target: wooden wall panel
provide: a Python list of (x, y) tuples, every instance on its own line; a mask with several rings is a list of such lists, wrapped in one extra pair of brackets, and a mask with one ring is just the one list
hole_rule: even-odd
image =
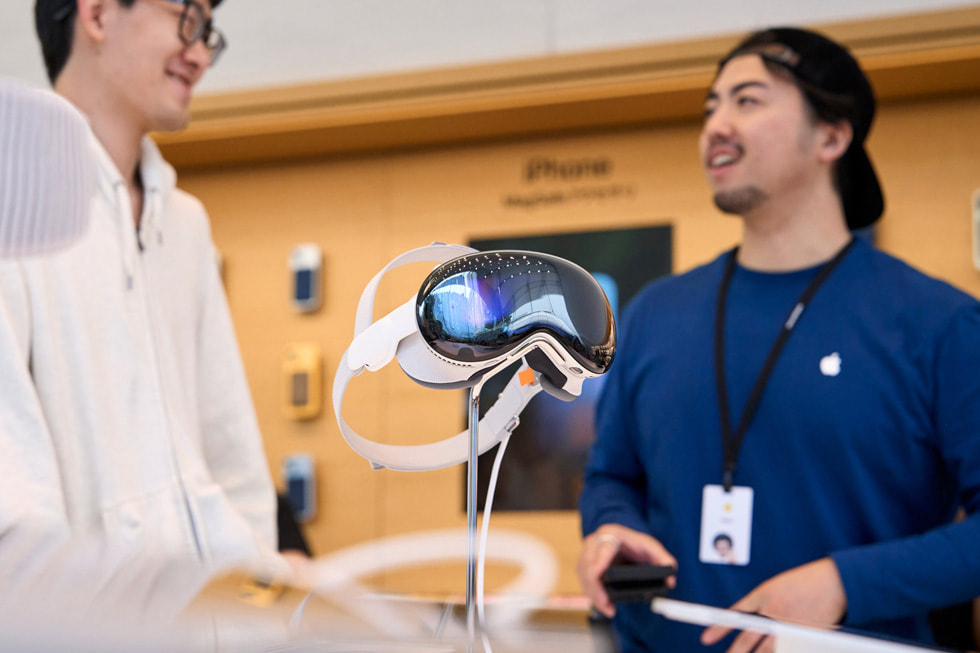
[[(259, 89), (198, 98), (192, 103), (193, 122), (185, 132), (158, 135), (168, 160), (181, 167), (205, 167), (329, 154), (348, 154), (558, 134), (695, 118), (701, 114), (704, 91), (715, 71), (717, 61), (736, 43), (740, 34), (723, 37), (497, 63), (270, 89)], [(848, 46), (861, 61), (883, 101), (980, 90), (980, 6), (929, 13), (815, 26)]]
[[(210, 209), (217, 244), (225, 256), (228, 292), (273, 471), (287, 452), (310, 451), (318, 461), (320, 516), (308, 527), (315, 549), (322, 553), (369, 539), (412, 531), (464, 525), (462, 468), (415, 474), (372, 470), (343, 443), (329, 407), (312, 423), (293, 423), (280, 416), (279, 371), (284, 344), (297, 340), (318, 342), (324, 350), (328, 384), (352, 333), (354, 308), (364, 284), (388, 259), (405, 250), (436, 240), (464, 243), (473, 238), (665, 224), (674, 226), (674, 258), (678, 272), (709, 259), (738, 240), (739, 220), (719, 214), (711, 205), (695, 151), (698, 125), (688, 124), (621, 132), (345, 160), (328, 160), (182, 175), (181, 185), (199, 196)], [(980, 185), (980, 97), (891, 105), (883, 110), (870, 143), (888, 198), (888, 210), (875, 235), (882, 247), (980, 297), (980, 273), (971, 266), (969, 194)], [(355, 379), (348, 403), (348, 422), (379, 440), (404, 443), (424, 441), (457, 432), (466, 425), (462, 393), (421, 389), (394, 367)], [(538, 514), (496, 513), (492, 527), (519, 529), (542, 537), (554, 547), (562, 562), (561, 593), (578, 592), (573, 570), (578, 548), (578, 518), (573, 511)], [(289, 310), (286, 259), (291, 244), (317, 241), (325, 251), (325, 306), (315, 315), (296, 315)], [(539, 155), (564, 160), (607, 158), (613, 172), (601, 180), (531, 184), (521, 178), (526, 161)], [(508, 195), (618, 186), (630, 189), (618, 198), (570, 200), (562, 205), (516, 209), (503, 204)], [(461, 564), (392, 576), (393, 589), (459, 593), (463, 577)], [(411, 295), (425, 271), (416, 266), (382, 285), (377, 315)]]
[[(342, 441), (328, 400), (334, 371), (352, 334), (355, 305), (366, 282), (394, 255), (435, 240), (465, 243), (468, 239), (665, 224), (673, 225), (673, 259), (678, 272), (710, 259), (739, 239), (740, 221), (718, 213), (711, 204), (696, 151), (699, 123), (695, 116), (632, 126), (603, 126), (600, 114), (591, 129), (556, 136), (547, 130), (493, 143), (481, 138), (448, 146), (406, 150), (397, 143), (382, 153), (368, 154), (357, 148), (343, 156), (319, 147), (281, 162), (252, 158), (252, 164), (191, 166), (180, 170), (180, 185), (201, 198), (210, 211), (215, 239), (225, 258), (227, 290), (273, 474), (278, 478), (281, 459), (291, 451), (308, 451), (317, 459), (319, 515), (307, 528), (316, 553), (324, 553), (386, 535), (464, 525), (462, 467), (426, 473), (375, 472)], [(979, 297), (980, 274), (971, 264), (969, 198), (980, 183), (980, 81), (976, 69), (953, 66), (938, 95), (907, 98), (896, 89), (882, 107), (869, 144), (886, 192), (887, 212), (875, 235), (881, 247)], [(345, 416), (361, 433), (382, 441), (402, 443), (432, 440), (454, 433), (466, 426), (463, 393), (425, 389), (412, 383), (394, 364), (381, 372), (363, 375), (352, 383)], [(280, 413), (280, 370), (284, 345), (294, 341), (312, 341), (323, 347), (326, 375), (325, 408), (320, 418), (303, 424), (286, 420)], [(573, 570), (579, 547), (578, 518), (575, 512), (495, 513), (491, 527), (514, 529), (537, 535), (552, 545), (562, 565), (558, 593), (580, 592)], [(297, 315), (289, 309), (286, 261), (292, 244), (317, 242), (324, 250), (324, 307), (313, 315)], [(371, 580), (385, 589), (459, 595), (464, 589), (461, 563), (381, 575)], [(605, 160), (606, 175), (528, 181), (525, 174), (528, 162), (541, 157), (558, 162)], [(424, 265), (395, 272), (379, 291), (377, 316), (413, 295), (425, 271)], [(493, 568), (488, 589), (508, 579), (514, 570)], [(529, 206), (533, 199), (560, 194), (565, 200)], [(917, 66), (907, 63), (885, 67), (889, 75)], [(191, 142), (203, 148), (208, 139)]]
[(933, 103), (923, 101), (887, 107), (873, 133), (871, 146), (886, 195), (886, 215), (881, 224), (879, 243), (886, 250), (896, 252), (911, 263), (975, 295), (980, 297), (980, 272), (972, 266), (970, 203), (971, 193), (980, 188), (980, 94)]

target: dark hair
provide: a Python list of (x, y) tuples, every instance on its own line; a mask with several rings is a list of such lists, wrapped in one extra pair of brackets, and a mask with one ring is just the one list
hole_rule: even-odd
[(781, 63), (762, 57), (763, 63), (770, 73), (793, 83), (801, 93), (805, 101), (805, 105), (812, 117), (816, 120), (832, 124), (845, 120), (853, 124), (855, 120), (854, 114), (856, 103), (853, 97), (845, 94), (835, 93), (826, 90), (793, 74), (792, 70)]
[(722, 533), (716, 536), (713, 541), (713, 544), (716, 545), (720, 542), (726, 542), (730, 545), (732, 545), (732, 539), (728, 534)]
[[(49, 81), (53, 84), (62, 71), (71, 52), (75, 19), (77, 12), (77, 0), (36, 0), (34, 9), (36, 30), (40, 43), (46, 71)], [(135, 0), (116, 0), (121, 6), (130, 7), (134, 4)], [(223, 0), (211, 0), (211, 9), (216, 8)]]
[(832, 124), (846, 120), (853, 128), (853, 137), (848, 149), (835, 165), (834, 182), (841, 197), (847, 224), (852, 229), (863, 228), (877, 220), (884, 210), (884, 200), (879, 181), (864, 146), (874, 118), (876, 102), (871, 85), (858, 63), (845, 47), (818, 33), (794, 27), (775, 27), (756, 32), (748, 36), (719, 62), (718, 71), (729, 61), (738, 56), (752, 54), (760, 57), (770, 72), (792, 81), (802, 93), (810, 117)]
[[(842, 94), (832, 93), (794, 75), (792, 71), (782, 63), (762, 57), (763, 64), (771, 74), (786, 80), (793, 84), (800, 92), (804, 100), (804, 108), (812, 121), (834, 124), (847, 120), (853, 127), (855, 102), (852, 97)], [(832, 179), (836, 192), (843, 198), (842, 178), (846, 175), (846, 164), (842, 158), (835, 162), (832, 173)]]

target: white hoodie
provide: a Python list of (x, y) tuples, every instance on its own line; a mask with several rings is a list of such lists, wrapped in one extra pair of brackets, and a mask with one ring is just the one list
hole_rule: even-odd
[[(207, 216), (199, 201), (175, 188), (175, 174), (149, 138), (143, 140), (141, 169), (146, 199), (137, 240), (127, 186), (106, 152), (98, 145), (99, 181), (88, 231), (77, 245), (51, 256), (0, 264), (0, 534), (28, 530), (50, 533), (50, 539), (95, 540), (117, 548), (192, 560), (209, 570), (276, 561), (276, 501), (249, 392), (221, 282), (215, 264)], [(43, 563), (43, 556), (21, 555), (19, 561), (10, 560), (11, 548), (0, 538), (0, 579)]]

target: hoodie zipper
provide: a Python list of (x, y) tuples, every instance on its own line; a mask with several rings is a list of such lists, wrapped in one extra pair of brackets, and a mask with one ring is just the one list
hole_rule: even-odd
[[(125, 183), (120, 179), (113, 184), (116, 191), (119, 243), (121, 250), (127, 292), (138, 292), (141, 296), (144, 333), (153, 363), (162, 404), (173, 476), (182, 498), (192, 541), (200, 559), (206, 564), (211, 560), (204, 547), (198, 524), (199, 518), (191, 501), (181, 470), (180, 459), (175, 440), (171, 408), (154, 335), (155, 327), (150, 299), (149, 276), (146, 267), (145, 252), (139, 232), (144, 228), (153, 229), (157, 223), (158, 214), (163, 208), (158, 188), (144, 189), (144, 206), (139, 228), (135, 228), (127, 214), (132, 212)], [(127, 243), (127, 233), (132, 234), (133, 244)], [(136, 281), (140, 281), (141, 289), (135, 290)], [(163, 243), (162, 234), (158, 233), (158, 242)], [(135, 278), (139, 267), (139, 279)]]

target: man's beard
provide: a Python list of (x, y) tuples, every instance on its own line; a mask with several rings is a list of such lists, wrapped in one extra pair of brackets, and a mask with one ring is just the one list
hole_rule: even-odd
[(748, 186), (728, 191), (719, 191), (714, 196), (714, 202), (718, 209), (725, 213), (740, 215), (744, 215), (753, 211), (768, 199), (768, 195), (756, 186)]

